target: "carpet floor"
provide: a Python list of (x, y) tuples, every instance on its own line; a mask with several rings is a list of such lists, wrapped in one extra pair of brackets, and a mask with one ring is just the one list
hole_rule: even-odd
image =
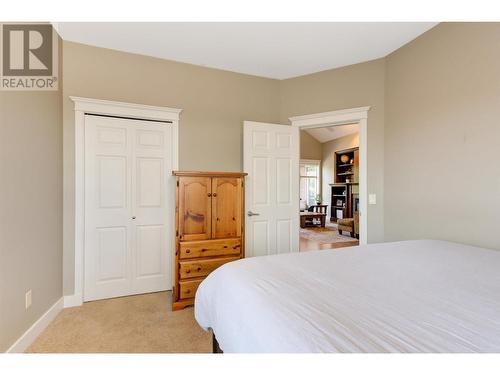
[(194, 318), (192, 307), (179, 311), (171, 312), (171, 292), (160, 292), (84, 303), (83, 306), (64, 309), (28, 349), (28, 353), (211, 353), (211, 335), (200, 328)]

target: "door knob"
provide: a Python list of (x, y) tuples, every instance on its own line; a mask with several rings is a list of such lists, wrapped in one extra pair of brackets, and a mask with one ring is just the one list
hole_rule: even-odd
[(251, 211), (248, 211), (247, 214), (249, 216), (257, 216), (261, 215), (259, 213), (255, 213)]
[(132, 219), (135, 220), (136, 218), (136, 216), (132, 216)]

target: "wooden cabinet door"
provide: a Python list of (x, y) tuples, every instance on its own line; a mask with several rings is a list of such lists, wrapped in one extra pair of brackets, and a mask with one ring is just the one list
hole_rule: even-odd
[(179, 237), (181, 241), (202, 240), (211, 238), (211, 201), (212, 189), (210, 177), (179, 177), (178, 203)]
[(359, 183), (359, 149), (356, 149), (354, 152), (354, 164), (352, 170), (354, 174), (353, 177), (353, 182)]
[(222, 238), (241, 237), (242, 197), (242, 178), (212, 178), (212, 238)]

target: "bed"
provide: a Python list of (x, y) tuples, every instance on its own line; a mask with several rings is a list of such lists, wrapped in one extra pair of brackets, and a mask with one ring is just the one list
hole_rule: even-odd
[(307, 352), (500, 352), (500, 252), (442, 241), (421, 240), (376, 244), (333, 250), (326, 250), (249, 258), (226, 264), (209, 275), (198, 288), (195, 300), (195, 317), (200, 326), (213, 332), (222, 352), (280, 352), (284, 353)]

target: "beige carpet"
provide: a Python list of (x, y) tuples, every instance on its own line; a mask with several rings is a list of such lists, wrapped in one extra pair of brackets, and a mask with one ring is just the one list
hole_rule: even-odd
[(202, 353), (211, 352), (211, 335), (200, 328), (193, 317), (193, 308), (188, 308), (181, 311), (171, 312), (171, 292), (163, 292), (90, 302), (78, 307), (64, 309), (27, 350), (32, 353)]

